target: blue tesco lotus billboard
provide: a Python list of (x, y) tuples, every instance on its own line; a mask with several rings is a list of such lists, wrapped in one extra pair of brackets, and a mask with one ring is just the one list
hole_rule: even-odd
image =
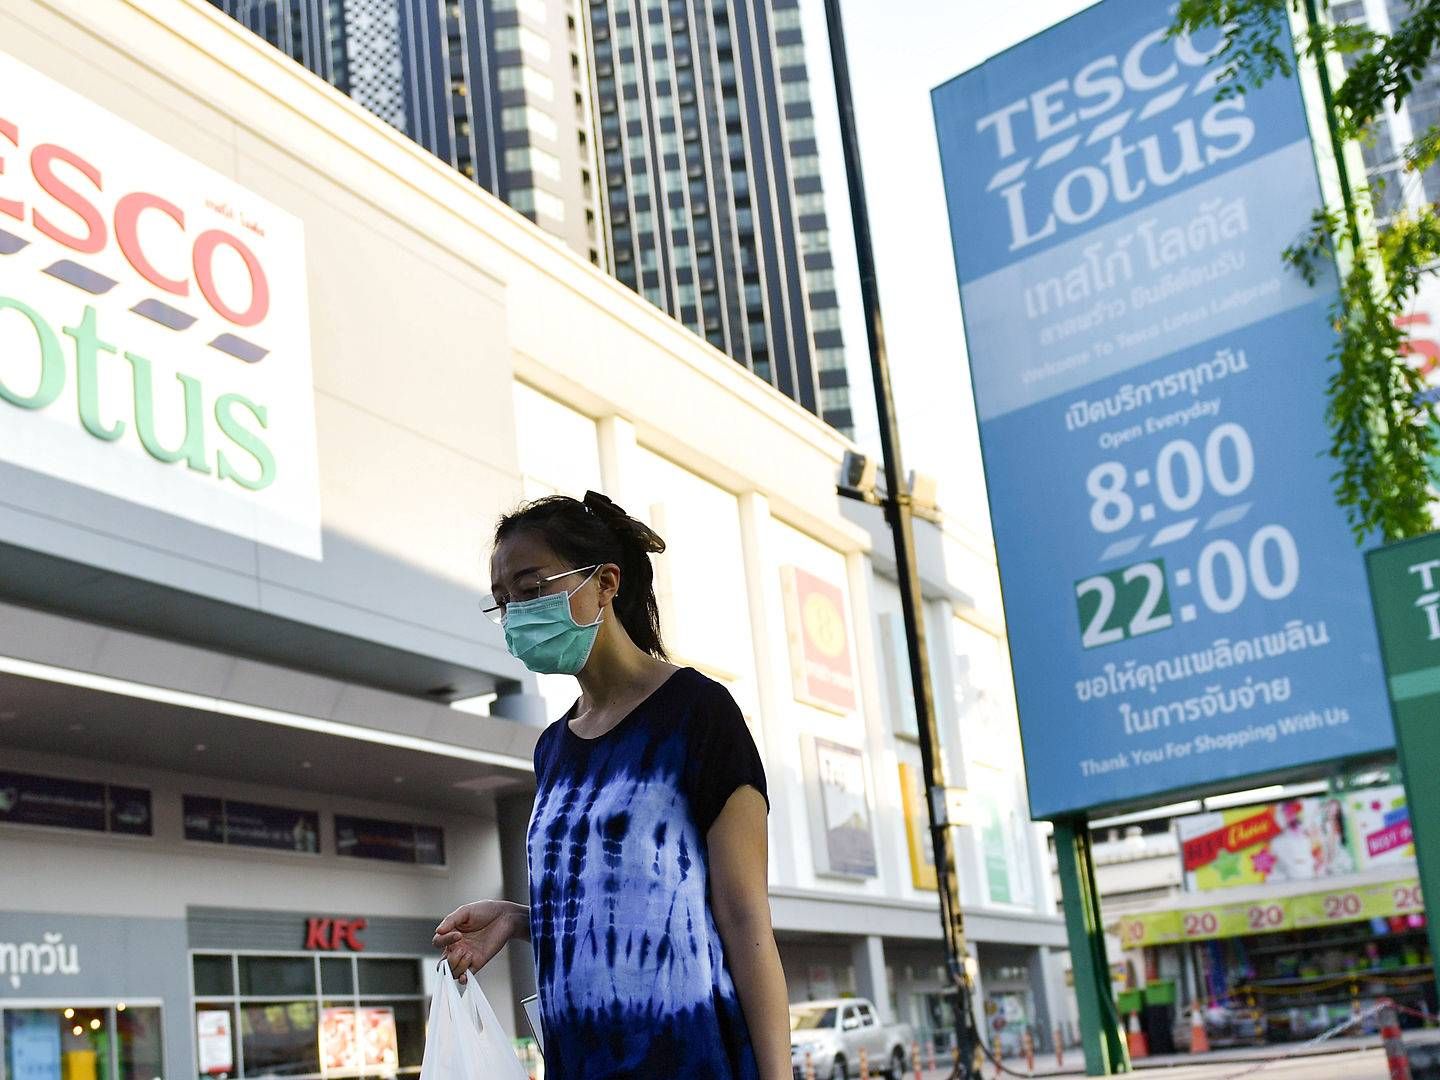
[(1333, 276), (1313, 289), (1281, 264), (1280, 252), (1305, 230), (1322, 199), (1298, 84), (1280, 78), (1247, 95), (1217, 101), (1212, 56), (1219, 39), (1166, 38), (1170, 6), (1147, 0), (1107, 0), (936, 89), (934, 103), (1012, 654), (1033, 815), (1040, 818), (1387, 749), (1393, 742), (1363, 564), (1331, 491), (1325, 408)]

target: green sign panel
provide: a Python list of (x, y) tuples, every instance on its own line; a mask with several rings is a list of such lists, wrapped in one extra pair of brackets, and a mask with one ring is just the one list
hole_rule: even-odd
[[(1426, 536), (1382, 547), (1366, 554), (1370, 583), (1396, 731), (1397, 752), (1404, 775), (1409, 815), (1424, 894), (1440, 898), (1440, 784), (1434, 781), (1440, 774), (1440, 532)], [(1428, 922), (1432, 957), (1440, 959), (1440, 920), (1432, 916)]]

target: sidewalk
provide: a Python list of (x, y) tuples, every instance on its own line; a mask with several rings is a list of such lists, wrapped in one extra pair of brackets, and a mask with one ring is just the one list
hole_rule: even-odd
[[(1152, 1056), (1134, 1061), (1135, 1070), (1239, 1064), (1280, 1059), (1316, 1058), (1382, 1048), (1378, 1034), (1332, 1039), (1317, 1045), (1299, 1043), (1217, 1049), (1203, 1055), (1178, 1054)], [(1078, 1046), (1065, 1050), (1064, 1067), (1057, 1065), (1054, 1054), (1036, 1056), (1034, 1073), (1028, 1073), (1022, 1058), (1006, 1058), (1003, 1063), (1009, 1073), (1021, 1076), (1083, 1076), (1085, 1071), (1083, 1054)], [(1440, 1030), (1411, 1030), (1403, 1032), (1406, 1047), (1422, 1044), (1440, 1044)], [(921, 1071), (922, 1080), (945, 1080), (950, 1074), (948, 1067)], [(983, 1073), (987, 1079), (995, 1072), (988, 1060)], [(906, 1080), (913, 1080), (914, 1071), (907, 1071)]]

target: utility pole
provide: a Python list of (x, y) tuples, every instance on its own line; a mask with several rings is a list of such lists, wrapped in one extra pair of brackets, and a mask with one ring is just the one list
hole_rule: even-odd
[(841, 12), (839, 0), (825, 0), (829, 41), (875, 395), (886, 492), (878, 501), (891, 527), (919, 734), (949, 976), (954, 986), (958, 1059), (954, 1075), (968, 1080), (975, 1075), (976, 1038), (955, 849), (955, 838), (947, 810), (946, 783), (926, 645), (922, 591), (914, 542), (911, 495), (905, 481), (888, 362)]

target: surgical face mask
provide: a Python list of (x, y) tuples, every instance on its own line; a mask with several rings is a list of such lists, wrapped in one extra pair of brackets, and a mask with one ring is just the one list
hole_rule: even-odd
[(534, 673), (576, 675), (585, 665), (596, 640), (601, 619), (599, 614), (593, 624), (580, 625), (575, 622), (569, 600), (595, 576), (598, 566), (574, 590), (507, 605), (502, 619), (508, 650)]

